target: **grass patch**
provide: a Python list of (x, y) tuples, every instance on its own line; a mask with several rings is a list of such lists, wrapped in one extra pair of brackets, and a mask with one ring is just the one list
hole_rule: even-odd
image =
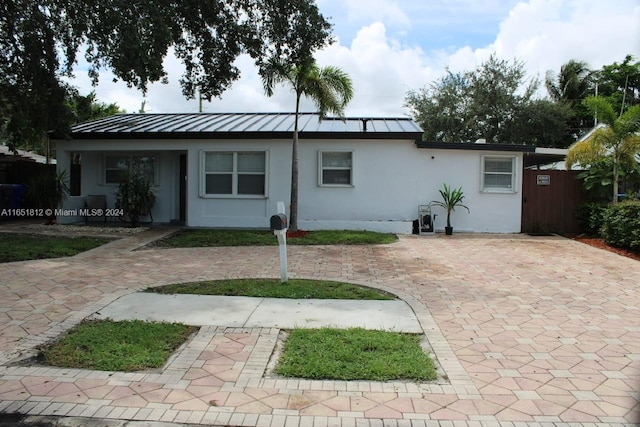
[(0, 233), (0, 262), (10, 262), (72, 256), (77, 254), (102, 245), (111, 241), (111, 239), (79, 236), (74, 237), (51, 236), (36, 234), (28, 234)]
[(210, 295), (243, 296), (271, 298), (320, 299), (382, 300), (393, 300), (392, 296), (376, 290), (351, 284), (339, 282), (299, 279), (291, 279), (286, 283), (280, 283), (280, 279), (230, 279), (223, 280), (176, 284), (147, 289), (146, 291), (164, 294), (187, 294)]
[(404, 380), (427, 381), (437, 379), (437, 374), (433, 362), (420, 348), (420, 336), (381, 331), (372, 331), (359, 328), (351, 329), (338, 329), (322, 328), (320, 329), (298, 329), (291, 331), (285, 343), (284, 352), (274, 372), (282, 376), (308, 379), (357, 380), (387, 381), (392, 380)]
[(176, 323), (155, 323), (136, 320), (115, 322), (110, 320), (101, 320), (97, 321), (86, 321), (75, 327), (55, 343), (42, 349), (40, 355), (45, 364), (52, 366), (110, 371), (136, 371), (161, 367), (169, 357), (197, 328)]
[[(229, 246), (274, 246), (278, 244), (276, 238), (271, 231), (259, 230), (189, 229), (184, 229), (166, 238), (156, 242), (155, 246), (166, 247), (206, 247)], [(395, 242), (397, 238), (393, 233), (379, 233), (366, 231), (330, 230), (305, 232), (301, 237), (287, 238), (287, 245), (330, 245), (347, 244), (351, 245), (366, 244), (386, 244)]]

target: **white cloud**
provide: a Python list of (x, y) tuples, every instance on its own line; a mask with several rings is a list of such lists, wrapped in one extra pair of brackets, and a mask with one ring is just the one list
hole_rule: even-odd
[(346, 112), (352, 115), (391, 115), (396, 116), (406, 114), (403, 104), (406, 92), (414, 87), (422, 85), (437, 75), (427, 64), (428, 61), (420, 47), (408, 47), (388, 38), (384, 24), (377, 22), (361, 29), (349, 47), (338, 44), (332, 46), (317, 55), (320, 66), (333, 65), (338, 66), (348, 73), (354, 82), (355, 95)]
[[(594, 69), (622, 60), (628, 53), (640, 58), (640, 3), (636, 0), (618, 0), (615, 5), (597, 0), (539, 0), (519, 1), (496, 25), (495, 36), (480, 47), (443, 45), (440, 49), (433, 49), (427, 40), (415, 38), (424, 23), (437, 20), (437, 11), (441, 11), (445, 20), (453, 17), (453, 11), (466, 11), (467, 16), (458, 18), (465, 28), (458, 28), (454, 24), (438, 26), (438, 30), (454, 38), (456, 32), (466, 30), (475, 13), (485, 21), (486, 29), (492, 26), (486, 23), (500, 15), (501, 1), (483, 2), (483, 12), (477, 10), (478, 4), (469, 0), (426, 3), (421, 0), (406, 0), (402, 2), (353, 0), (339, 3), (335, 0), (323, 0), (319, 2), (321, 9), (327, 4), (334, 13), (339, 10), (361, 23), (352, 38), (348, 36), (316, 54), (320, 66), (335, 65), (347, 72), (354, 81), (355, 97), (346, 110), (349, 115), (378, 116), (407, 114), (403, 104), (407, 91), (425, 86), (443, 74), (446, 65), (454, 71), (470, 70), (483, 61), (494, 51), (504, 59), (518, 58), (524, 62), (531, 75), (543, 76), (548, 69), (556, 71), (570, 59), (584, 60)], [(265, 97), (260, 79), (250, 58), (241, 56), (237, 62), (243, 76), (220, 98), (204, 104), (204, 111), (293, 111), (295, 99), (289, 88), (280, 86), (272, 98)], [(197, 100), (185, 101), (178, 83), (183, 66), (171, 55), (165, 62), (169, 75), (170, 85), (153, 84), (149, 91), (146, 104), (151, 112), (195, 112), (198, 108)], [(96, 91), (101, 102), (115, 102), (129, 111), (136, 111), (141, 107), (142, 95), (119, 84), (110, 83), (110, 73), (105, 72)], [(79, 73), (75, 83), (87, 92), (91, 89), (88, 79)], [(308, 111), (313, 110), (313, 105), (306, 100), (302, 107)]]
[(543, 79), (547, 70), (559, 71), (561, 65), (572, 59), (584, 61), (593, 69), (598, 69), (605, 65), (622, 61), (627, 54), (640, 55), (640, 3), (634, 0), (622, 0), (612, 7), (612, 3), (593, 1), (532, 0), (527, 3), (519, 3), (510, 13), (508, 18), (501, 23), (500, 32), (491, 47), (502, 58), (517, 58), (524, 61), (531, 76), (538, 76)]

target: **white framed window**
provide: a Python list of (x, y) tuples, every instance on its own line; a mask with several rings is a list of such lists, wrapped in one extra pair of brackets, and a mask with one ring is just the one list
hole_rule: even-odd
[(200, 196), (205, 197), (267, 197), (268, 181), (267, 167), (268, 161), (268, 151), (202, 151), (200, 155), (201, 167), (201, 175)]
[(516, 192), (516, 157), (512, 156), (482, 156), (482, 181), (481, 190), (484, 192), (495, 192), (512, 193)]
[(141, 177), (155, 185), (157, 184), (157, 159), (155, 155), (137, 154), (106, 154), (104, 157), (104, 173), (103, 177), (104, 184), (116, 185), (120, 183), (122, 179), (127, 173), (131, 174), (135, 174)]
[(353, 167), (354, 161), (353, 151), (319, 151), (318, 158), (318, 186), (351, 187), (354, 185), (353, 178)]

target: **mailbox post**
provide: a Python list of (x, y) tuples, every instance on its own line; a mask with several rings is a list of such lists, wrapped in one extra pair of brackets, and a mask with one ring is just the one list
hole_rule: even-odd
[(277, 237), (279, 245), (281, 279), (281, 283), (285, 283), (288, 281), (287, 264), (286, 235), (288, 226), (287, 222), (287, 218), (284, 212), (284, 204), (278, 201), (278, 211), (283, 211), (270, 217), (270, 227), (271, 229)]

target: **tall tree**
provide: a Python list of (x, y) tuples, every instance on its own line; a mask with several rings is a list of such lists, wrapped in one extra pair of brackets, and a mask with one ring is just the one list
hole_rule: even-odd
[[(561, 135), (565, 128), (561, 119), (568, 113), (563, 108), (533, 99), (533, 95), (539, 84), (536, 79), (527, 80), (523, 62), (517, 60), (511, 61), (497, 59), (496, 55), (492, 56), (474, 70), (461, 73), (454, 73), (448, 70), (444, 76), (427, 87), (416, 91), (409, 91), (405, 99), (405, 105), (409, 107), (415, 120), (419, 123), (424, 131), (423, 138), (428, 141), (441, 142), (467, 142), (483, 139), (490, 143), (535, 144), (541, 146), (566, 146)], [(536, 127), (543, 123), (547, 126), (543, 133)]]
[(471, 89), (466, 73), (453, 73), (447, 68), (444, 76), (433, 82), (428, 86), (415, 91), (410, 91), (407, 95), (405, 103), (412, 111), (413, 117), (421, 126), (424, 131), (423, 138), (428, 141), (443, 142), (451, 142), (470, 141), (480, 138), (474, 126), (474, 118), (470, 109), (470, 105), (473, 101), (470, 95)]
[[(243, 52), (250, 53), (262, 71), (271, 58), (292, 65), (309, 56), (307, 49), (324, 45), (330, 41), (330, 25), (319, 12), (313, 0), (187, 0), (179, 2), (171, 0), (112, 0), (107, 2), (96, 0), (13, 0), (0, 4), (0, 129), (5, 131), (10, 142), (15, 145), (24, 138), (53, 130), (61, 136), (67, 133), (73, 116), (65, 104), (69, 89), (63, 82), (63, 77), (71, 77), (81, 49), (89, 66), (89, 75), (97, 85), (101, 69), (110, 69), (117, 78), (145, 93), (150, 83), (159, 81), (166, 82), (168, 77), (162, 62), (171, 48), (186, 70), (180, 80), (185, 97), (193, 98), (198, 91), (205, 100), (220, 95), (240, 76), (234, 61)], [(310, 32), (311, 39), (296, 43), (304, 38), (292, 39), (292, 29), (307, 24), (313, 24), (316, 31)]]
[(70, 98), (67, 102), (70, 110), (72, 111), (74, 123), (81, 123), (126, 112), (115, 103), (108, 104), (98, 101), (94, 90), (87, 95), (80, 95), (76, 90), (72, 90)]
[(607, 99), (614, 107), (619, 112), (624, 112), (628, 107), (640, 104), (640, 61), (634, 60), (633, 56), (627, 55), (621, 63), (614, 62), (613, 64), (603, 66), (596, 76), (596, 81), (598, 89), (598, 95)]
[(588, 67), (586, 62), (572, 59), (561, 66), (560, 72), (557, 74), (550, 70), (546, 72), (545, 85), (550, 96), (555, 102), (564, 102), (568, 104), (572, 107), (581, 103), (589, 94), (593, 89), (593, 73)]
[(572, 116), (572, 112), (568, 106), (543, 99), (539, 100), (536, 99), (524, 104), (518, 109), (517, 118), (516, 120), (511, 121), (505, 133), (511, 132), (513, 136), (509, 137), (512, 141), (522, 141), (526, 144), (534, 145), (540, 147), (565, 148), (573, 141), (568, 135), (570, 134), (569, 121)]
[[(489, 59), (480, 65), (475, 71), (469, 74), (468, 78), (472, 89), (470, 95), (472, 97), (471, 112), (477, 122), (480, 137), (491, 143), (506, 142), (516, 142), (518, 135), (510, 134), (506, 131), (517, 121), (521, 107), (530, 101), (539, 84), (537, 80), (527, 81), (525, 77), (526, 73), (523, 62), (516, 59), (512, 61), (498, 59), (494, 53)], [(528, 141), (517, 141), (524, 143)]]
[(330, 66), (321, 68), (314, 62), (307, 61), (297, 66), (287, 68), (280, 64), (272, 64), (271, 72), (264, 75), (264, 88), (268, 96), (272, 96), (275, 85), (282, 83), (288, 83), (295, 94), (295, 111), (292, 153), (291, 187), (289, 229), (294, 232), (298, 230), (297, 220), (298, 216), (299, 134), (299, 125), (300, 101), (303, 96), (310, 98), (316, 105), (321, 120), (330, 113), (342, 117), (344, 113), (344, 109), (353, 96), (353, 86), (350, 77), (339, 68)]
[(621, 164), (637, 162), (636, 155), (640, 154), (640, 105), (636, 105), (627, 109), (621, 116), (609, 101), (602, 97), (590, 96), (584, 101), (587, 107), (604, 126), (595, 129), (590, 136), (572, 146), (569, 151), (566, 158), (566, 164), (568, 168), (577, 163), (586, 167), (599, 163), (604, 159), (610, 159), (612, 170), (612, 201), (617, 203)]
[(589, 69), (586, 62), (572, 59), (561, 66), (560, 72), (557, 74), (550, 70), (546, 72), (545, 85), (548, 93), (552, 100), (558, 103), (566, 106), (571, 110), (572, 114), (567, 123), (570, 128), (570, 137), (574, 140), (593, 126), (593, 117), (589, 112), (583, 102), (586, 97), (594, 93), (595, 87), (595, 76), (593, 71)]

